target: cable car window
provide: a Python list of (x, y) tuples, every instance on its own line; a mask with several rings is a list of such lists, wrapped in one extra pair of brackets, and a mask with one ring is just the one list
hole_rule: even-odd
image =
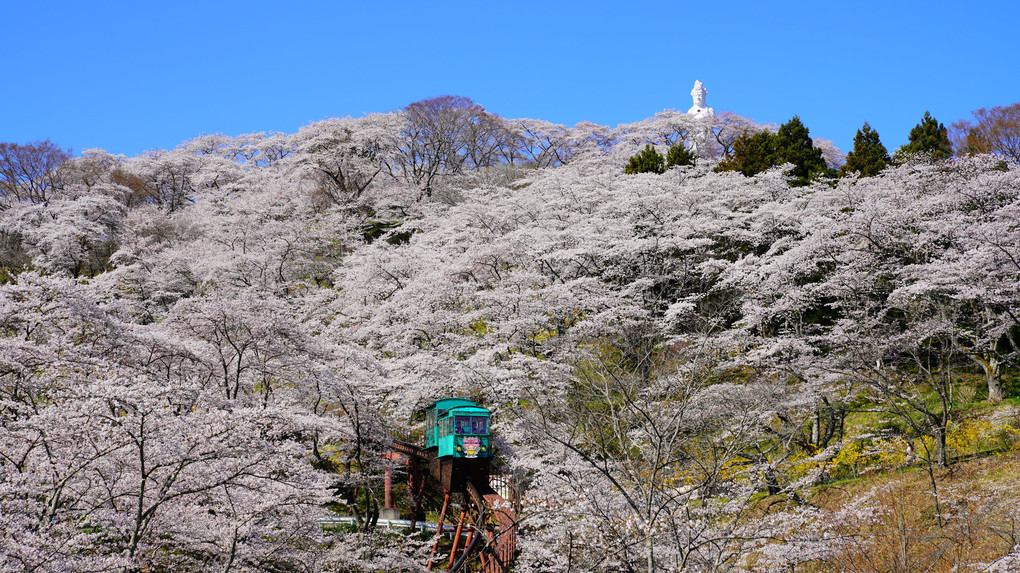
[(488, 417), (479, 416), (477, 417), (472, 417), (472, 434), (488, 434)]
[(456, 434), (484, 434), (488, 433), (487, 426), (488, 419), (483, 416), (456, 416)]

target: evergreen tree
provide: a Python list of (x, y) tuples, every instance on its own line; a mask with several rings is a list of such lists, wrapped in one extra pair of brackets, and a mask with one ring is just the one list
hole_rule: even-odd
[(714, 170), (718, 172), (729, 171), (737, 171), (744, 175), (749, 177), (762, 172), (775, 165), (775, 160), (777, 148), (777, 136), (766, 130), (752, 134), (745, 130), (734, 142), (732, 156), (722, 161)]
[(872, 129), (866, 121), (862, 128), (858, 130), (854, 140), (854, 149), (847, 155), (845, 165), (840, 169), (839, 176), (842, 177), (855, 172), (859, 173), (861, 177), (868, 177), (875, 176), (891, 162), (890, 157), (885, 146), (881, 143), (878, 132)]
[(659, 174), (664, 173), (665, 169), (664, 159), (662, 155), (657, 152), (652, 145), (647, 144), (644, 150), (629, 159), (628, 164), (625, 169), (625, 174), (633, 174), (649, 172)]
[(803, 124), (797, 115), (781, 126), (776, 135), (777, 154), (773, 164), (778, 165), (790, 162), (795, 167), (789, 172), (793, 178), (790, 182), (791, 186), (805, 186), (814, 178), (825, 173), (827, 168), (820, 149), (814, 147), (807, 128)]
[(733, 143), (733, 155), (720, 163), (716, 171), (737, 171), (747, 176), (752, 176), (775, 166), (790, 163), (794, 166), (790, 173), (792, 186), (803, 186), (808, 184), (811, 179), (828, 171), (820, 149), (814, 147), (808, 130), (796, 115), (774, 134), (767, 131), (750, 134), (746, 131)]
[(695, 159), (695, 155), (684, 147), (683, 143), (678, 143), (675, 145), (671, 146), (666, 156), (666, 169), (676, 166), (689, 166), (694, 165)]
[(902, 160), (910, 155), (923, 153), (928, 155), (934, 160), (946, 159), (952, 156), (952, 146), (947, 134), (947, 130), (944, 125), (940, 123), (926, 110), (922, 121), (911, 130), (909, 136), (909, 143), (900, 148), (896, 153), (897, 159)]

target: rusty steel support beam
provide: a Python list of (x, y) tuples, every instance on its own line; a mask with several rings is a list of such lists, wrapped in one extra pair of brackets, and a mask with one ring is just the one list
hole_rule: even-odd
[(455, 560), (466, 516), (467, 516), (467, 508), (463, 506), (455, 535), (448, 565), (448, 569), (452, 568)]
[(392, 472), (389, 470), (385, 470), (384, 475), (384, 509), (395, 509), (393, 490)]
[[(393, 491), (393, 471), (388, 466), (384, 473), (384, 509), (396, 509)], [(398, 462), (406, 456), (401, 453), (393, 451), (388, 451), (383, 454), (383, 460)], [(406, 464), (410, 460), (405, 460)]]
[(433, 566), (433, 562), (435, 554), (442, 536), (442, 534), (446, 512), (448, 508), (450, 499), (450, 492), (446, 492), (444, 496), (444, 500), (438, 521), (434, 543), (430, 555), (427, 567), (427, 570), (431, 571)]

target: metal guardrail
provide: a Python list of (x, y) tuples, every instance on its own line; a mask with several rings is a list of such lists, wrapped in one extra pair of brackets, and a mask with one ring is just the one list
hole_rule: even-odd
[[(383, 519), (381, 518), (376, 521), (376, 528), (393, 529), (409, 529), (411, 525), (411, 520), (401, 519)], [(335, 524), (350, 525), (357, 525), (357, 519), (351, 516), (337, 516), (339, 517), (325, 518), (319, 520), (320, 525), (326, 526)], [(415, 523), (416, 528), (426, 531), (437, 531), (437, 523), (423, 522), (419, 521)], [(443, 525), (443, 534), (452, 534), (456, 532), (456, 527), (452, 525)], [(462, 535), (466, 535), (465, 531)]]

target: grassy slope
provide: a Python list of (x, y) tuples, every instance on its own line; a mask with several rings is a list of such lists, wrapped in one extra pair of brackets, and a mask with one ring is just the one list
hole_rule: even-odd
[[(844, 539), (842, 550), (826, 562), (805, 564), (796, 571), (826, 572), (845, 571), (880, 573), (918, 571), (937, 573), (953, 571), (978, 571), (1010, 551), (1020, 540), (1020, 398), (1010, 398), (999, 404), (989, 404), (971, 384), (961, 385), (951, 438), (953, 460), (947, 468), (928, 465), (921, 456), (892, 466), (873, 463), (861, 474), (816, 486), (808, 502), (824, 510), (845, 513), (832, 531)], [(868, 413), (847, 421), (849, 437), (868, 433), (889, 425), (887, 419)]]

